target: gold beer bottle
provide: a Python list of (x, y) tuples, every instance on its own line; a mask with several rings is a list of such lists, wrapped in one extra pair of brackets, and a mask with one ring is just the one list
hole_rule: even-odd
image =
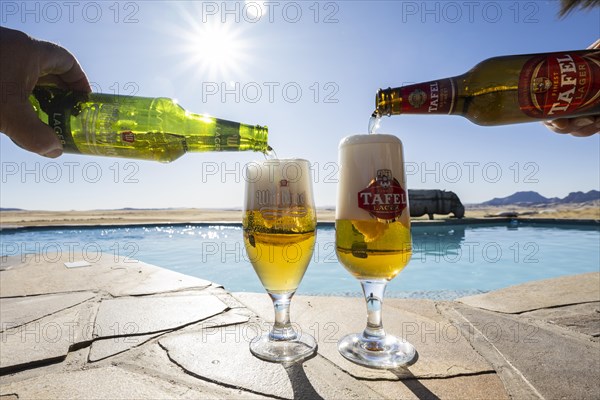
[(595, 114), (600, 114), (600, 49), (537, 54), (503, 56), (488, 59), (480, 63), (463, 75), (395, 88), (381, 89), (376, 93), (376, 110), (372, 116), (408, 114), (444, 114), (461, 115), (478, 125), (499, 125)]
[(54, 129), (62, 144), (66, 153), (72, 153), (170, 162), (180, 157), (187, 152), (228, 151), (240, 151), (249, 150), (265, 152), (269, 149), (267, 142), (268, 131), (267, 127), (249, 125), (187, 112), (173, 100), (168, 98), (151, 98), (94, 93), (88, 94), (74, 93), (51, 87), (36, 87), (29, 99), (40, 119)]

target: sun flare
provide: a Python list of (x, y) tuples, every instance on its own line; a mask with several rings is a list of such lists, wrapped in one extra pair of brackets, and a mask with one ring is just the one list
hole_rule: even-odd
[(220, 75), (223, 77), (227, 76), (234, 70), (238, 68), (243, 61), (245, 53), (245, 47), (243, 41), (231, 25), (223, 24), (207, 24), (192, 31), (186, 39), (185, 51), (189, 54), (191, 62), (199, 67), (211, 77), (216, 77)]
[(251, 62), (250, 49), (252, 44), (248, 37), (244, 24), (237, 24), (234, 20), (223, 22), (217, 18), (204, 22), (194, 17), (195, 13), (188, 10), (180, 9), (181, 20), (179, 25), (171, 26), (167, 29), (170, 35), (176, 39), (176, 44), (171, 49), (176, 57), (178, 66), (182, 73), (191, 74), (191, 77), (204, 81), (208, 80), (221, 81), (239, 80), (246, 69), (243, 67)]

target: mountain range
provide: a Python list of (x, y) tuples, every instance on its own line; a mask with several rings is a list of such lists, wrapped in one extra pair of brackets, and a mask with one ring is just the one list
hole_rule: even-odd
[(497, 198), (481, 203), (481, 205), (492, 206), (515, 205), (553, 204), (558, 204), (581, 203), (596, 201), (600, 200), (600, 191), (592, 190), (586, 193), (580, 191), (576, 192), (572, 192), (562, 199), (557, 197), (547, 198), (534, 191), (527, 191), (517, 192), (509, 196), (501, 198)]
[[(485, 206), (525, 205), (565, 204), (584, 203), (589, 202), (600, 201), (600, 191), (595, 190), (591, 190), (586, 193), (579, 191), (570, 193), (562, 199), (557, 197), (547, 198), (534, 191), (525, 191), (517, 192), (509, 196), (501, 198), (497, 198), (478, 204)], [(135, 211), (144, 210), (173, 210), (171, 209), (156, 209), (134, 208), (123, 208), (119, 210)], [(16, 208), (0, 208), (0, 211), (23, 211), (22, 209)], [(237, 208), (232, 208), (226, 210), (240, 210)], [(334, 209), (334, 207), (326, 207), (326, 209)]]

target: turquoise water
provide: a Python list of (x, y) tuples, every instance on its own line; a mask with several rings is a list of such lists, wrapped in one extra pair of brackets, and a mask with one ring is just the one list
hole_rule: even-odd
[[(414, 297), (451, 299), (463, 295), (483, 292), (529, 281), (600, 270), (600, 229), (595, 226), (552, 226), (544, 224), (435, 225), (413, 226), (413, 257), (404, 271), (388, 284), (386, 297)], [(0, 232), (1, 256), (13, 256), (28, 253), (40, 253), (46, 258), (57, 252), (73, 254), (75, 259), (93, 262), (100, 251), (132, 258), (186, 274), (217, 282), (230, 291), (263, 292), (263, 288), (245, 254), (240, 225), (220, 225), (197, 224), (187, 225), (91, 228), (39, 229), (4, 230)], [(320, 225), (317, 232), (317, 242), (313, 258), (297, 293), (312, 295), (360, 295), (360, 285), (338, 262), (335, 255), (335, 232), (332, 225)]]

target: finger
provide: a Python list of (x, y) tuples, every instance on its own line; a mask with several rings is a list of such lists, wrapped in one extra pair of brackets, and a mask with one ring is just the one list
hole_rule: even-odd
[(579, 128), (570, 133), (572, 134), (571, 135), (578, 137), (587, 137), (591, 136), (600, 132), (600, 122), (596, 122), (596, 123), (589, 125), (585, 127)]
[(571, 120), (566, 118), (560, 118), (550, 121), (549, 121), (555, 128), (560, 130), (565, 129), (566, 129), (569, 127)]
[(572, 130), (569, 119), (555, 119), (557, 120), (543, 121), (543, 123), (546, 127), (554, 132), (562, 134), (568, 133)]
[(548, 121), (543, 121), (544, 125), (554, 132), (564, 134), (572, 134), (575, 136), (589, 136), (600, 131), (600, 117), (588, 116), (581, 116), (583, 117), (571, 118), (565, 118)]
[(599, 49), (600, 47), (600, 39), (597, 40), (589, 46), (588, 45), (588, 49)]
[(54, 75), (46, 75), (39, 78), (36, 83), (35, 86), (55, 86), (65, 90), (69, 89), (68, 85), (61, 79), (58, 76)]
[(51, 75), (56, 75), (71, 89), (88, 93), (92, 91), (87, 78), (83, 70), (74, 56), (65, 49), (53, 43), (38, 40), (37, 45), (39, 46), (40, 54), (39, 58), (40, 66), (40, 76)]
[(7, 114), (4, 129), (5, 133), (17, 144), (21, 147), (32, 152), (48, 157), (53, 158), (60, 156), (62, 153), (62, 146), (58, 138), (52, 128), (42, 122), (38, 117), (29, 103), (27, 102), (12, 107)]

